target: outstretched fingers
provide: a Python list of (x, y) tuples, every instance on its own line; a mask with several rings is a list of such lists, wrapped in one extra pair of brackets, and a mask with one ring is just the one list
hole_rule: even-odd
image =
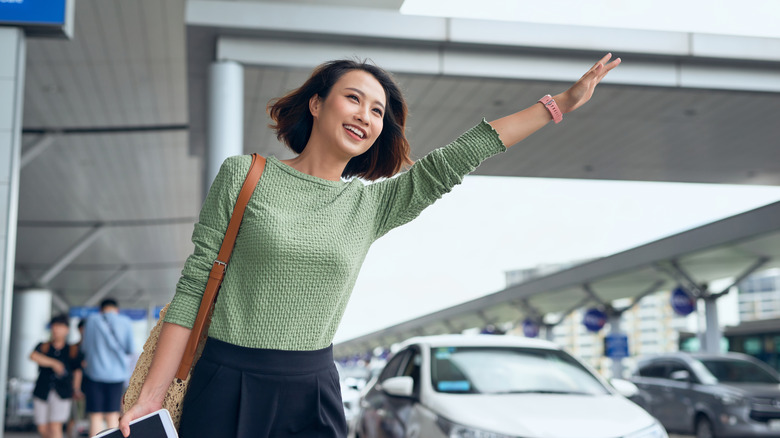
[(595, 84), (601, 83), (600, 82), (607, 74), (621, 63), (621, 58), (617, 58), (613, 61), (609, 62), (613, 54), (609, 53), (603, 57), (587, 72), (585, 76), (590, 76), (586, 79), (591, 79), (595, 80)]

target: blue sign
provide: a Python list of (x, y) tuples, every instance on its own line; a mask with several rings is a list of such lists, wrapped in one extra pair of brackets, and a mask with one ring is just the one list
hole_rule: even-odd
[(22, 28), (27, 35), (42, 36), (64, 37), (71, 38), (73, 33), (74, 13), (74, 0), (0, 0), (0, 26), (12, 26)]
[[(71, 307), (69, 310), (69, 316), (72, 318), (84, 319), (91, 315), (99, 312), (100, 311), (99, 307)], [(146, 319), (147, 309), (120, 309), (120, 314), (127, 316), (132, 320), (142, 320)]]
[(15, 24), (22, 25), (26, 24), (63, 26), (66, 21), (66, 4), (67, 0), (0, 0), (0, 23), (5, 24)]
[(98, 307), (71, 307), (69, 310), (69, 316), (73, 318), (86, 319), (89, 315), (100, 312)]
[(145, 320), (147, 317), (147, 309), (120, 309), (120, 314), (124, 315), (135, 321), (141, 320)]
[(607, 319), (607, 315), (602, 311), (596, 308), (590, 308), (585, 314), (583, 318), (583, 323), (588, 330), (593, 332), (597, 332), (601, 330), (606, 323)]
[(604, 349), (606, 357), (614, 359), (624, 358), (629, 356), (628, 339), (628, 335), (621, 333), (612, 333), (605, 336), (604, 341)]
[(539, 325), (532, 319), (529, 318), (524, 320), (522, 326), (524, 335), (529, 338), (534, 338), (538, 337), (539, 333)]
[(689, 294), (683, 287), (678, 287), (671, 292), (670, 303), (673, 310), (678, 314), (684, 316), (691, 314), (692, 312), (696, 310), (696, 299)]

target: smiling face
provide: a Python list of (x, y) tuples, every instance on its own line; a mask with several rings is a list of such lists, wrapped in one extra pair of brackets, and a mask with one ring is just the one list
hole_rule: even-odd
[(315, 96), (311, 98), (309, 106), (314, 120), (312, 128), (311, 142), (319, 144), (346, 161), (367, 151), (374, 143), (382, 132), (386, 101), (385, 91), (379, 82), (368, 72), (361, 70), (353, 70), (344, 74), (333, 86), (325, 99)]

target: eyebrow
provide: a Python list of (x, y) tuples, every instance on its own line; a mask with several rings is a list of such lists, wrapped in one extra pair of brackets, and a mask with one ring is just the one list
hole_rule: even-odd
[[(350, 87), (345, 88), (348, 90), (351, 90), (357, 93), (362, 97), (365, 97), (365, 93), (361, 90), (356, 88)], [(380, 101), (376, 101), (374, 102), (380, 106), (384, 112), (385, 109), (385, 107)]]

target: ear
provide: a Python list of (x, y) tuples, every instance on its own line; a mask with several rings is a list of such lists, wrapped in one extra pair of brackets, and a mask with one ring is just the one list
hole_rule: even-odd
[(312, 116), (312, 117), (317, 118), (318, 116), (319, 110), (321, 106), (321, 99), (319, 95), (315, 94), (310, 98), (309, 103), (309, 109)]

